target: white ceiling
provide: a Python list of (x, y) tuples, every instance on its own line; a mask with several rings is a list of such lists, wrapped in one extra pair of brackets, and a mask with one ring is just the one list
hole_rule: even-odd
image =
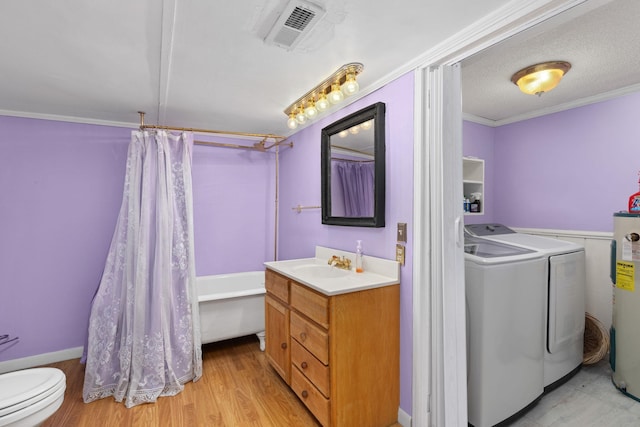
[[(358, 80), (362, 90), (368, 90), (422, 54), (489, 13), (507, 4), (508, 0), (405, 0), (397, 4), (381, 0), (313, 0), (328, 11), (323, 20), (292, 52), (263, 42), (268, 17), (273, 19), (289, 0), (247, 0), (239, 1), (203, 0), (117, 0), (88, 2), (84, 0), (17, 0), (0, 2), (0, 114), (41, 117), (56, 116), (77, 120), (137, 123), (137, 110), (147, 111), (146, 123), (247, 132), (289, 135), (284, 109), (346, 62), (362, 62), (365, 68)], [(522, 46), (519, 36), (463, 61), (464, 112), (497, 121), (585, 96), (638, 83), (640, 0), (614, 0), (612, 11), (598, 9), (564, 25), (562, 29), (530, 30), (528, 49)], [(574, 66), (558, 88), (539, 98), (521, 95), (508, 79), (522, 66), (549, 59), (569, 60)], [(607, 1), (591, 0), (589, 8)]]

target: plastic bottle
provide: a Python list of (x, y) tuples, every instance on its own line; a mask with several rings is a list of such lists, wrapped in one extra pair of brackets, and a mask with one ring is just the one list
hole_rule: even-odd
[(363, 259), (362, 242), (361, 240), (357, 240), (356, 252), (355, 259), (355, 268), (357, 273), (361, 273), (364, 271), (363, 268)]
[[(639, 190), (639, 191), (633, 194), (629, 197), (628, 210), (629, 213), (640, 213), (640, 189)], [(640, 178), (639, 179), (638, 183), (640, 188), (640, 186)], [(640, 172), (638, 174), (639, 176), (640, 177)]]

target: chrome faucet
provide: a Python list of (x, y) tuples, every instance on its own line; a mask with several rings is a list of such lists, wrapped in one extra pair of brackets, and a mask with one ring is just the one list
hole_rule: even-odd
[(328, 260), (328, 264), (335, 267), (347, 270), (351, 270), (351, 260), (343, 256), (342, 258), (339, 257), (335, 255), (334, 255)]

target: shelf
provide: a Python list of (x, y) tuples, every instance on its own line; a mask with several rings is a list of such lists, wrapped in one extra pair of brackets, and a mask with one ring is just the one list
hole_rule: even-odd
[(463, 194), (465, 198), (471, 198), (471, 193), (480, 193), (480, 208), (479, 212), (465, 212), (465, 215), (480, 215), (484, 214), (485, 199), (484, 184), (484, 160), (482, 159), (470, 157), (463, 157)]

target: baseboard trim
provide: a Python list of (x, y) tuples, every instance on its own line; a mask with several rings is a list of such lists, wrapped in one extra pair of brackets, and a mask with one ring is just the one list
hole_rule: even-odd
[(398, 410), (398, 423), (404, 427), (411, 427), (412, 423), (412, 421), (411, 416), (404, 411), (400, 407)]
[(81, 357), (83, 353), (83, 348), (81, 345), (80, 347), (72, 348), (54, 352), (47, 353), (16, 359), (0, 362), (0, 374), (8, 372), (40, 366)]

